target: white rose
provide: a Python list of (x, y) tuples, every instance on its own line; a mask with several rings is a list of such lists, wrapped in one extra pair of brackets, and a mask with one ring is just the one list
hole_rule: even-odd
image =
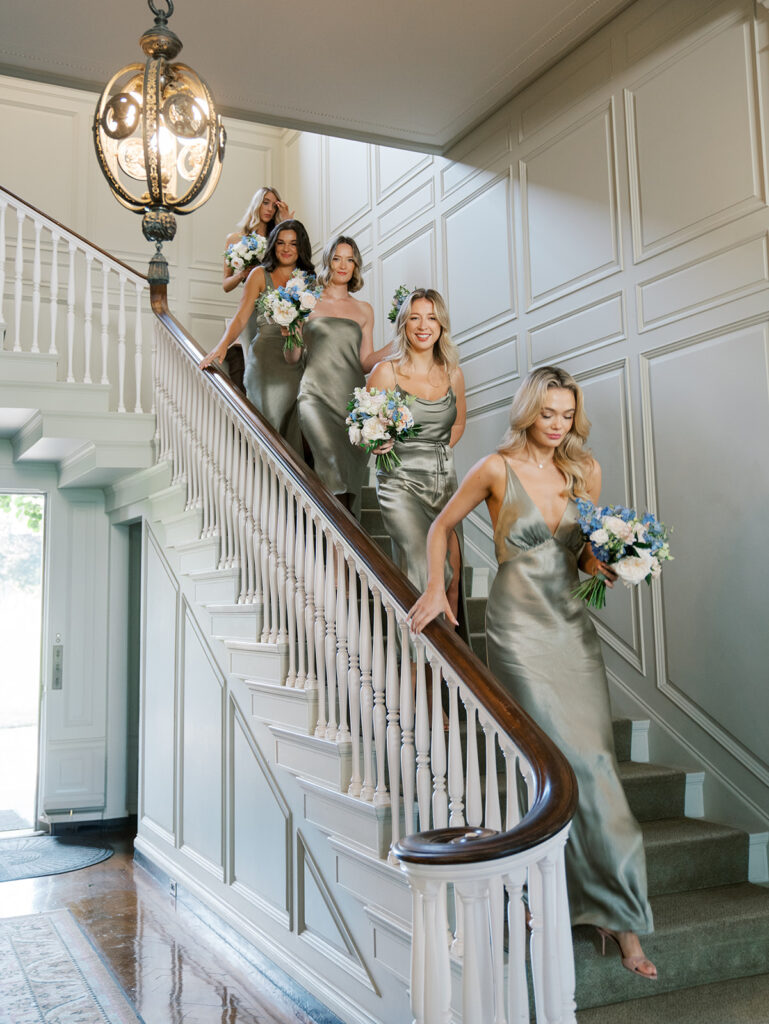
[(317, 301), (316, 296), (311, 292), (308, 291), (301, 294), (300, 301), (300, 309), (310, 311), (315, 308)]
[(609, 540), (609, 535), (606, 529), (601, 528), (592, 532), (589, 537), (590, 541), (597, 546), (601, 547), (607, 544)]
[(362, 439), (365, 443), (369, 443), (373, 441), (384, 440), (388, 439), (388, 433), (385, 425), (379, 418), (374, 416), (367, 420), (362, 427)]
[(612, 534), (626, 543), (631, 543), (635, 538), (633, 527), (620, 518), (615, 516), (609, 516), (604, 519), (603, 523), (604, 529)]
[(298, 314), (293, 304), (284, 300), (281, 300), (273, 306), (272, 313), (272, 317), (277, 324), (287, 327), (297, 318)]
[(361, 427), (356, 424), (354, 424), (349, 427), (349, 438), (351, 443), (358, 446), (361, 442), (363, 434)]
[(239, 272), (243, 269), (245, 265), (243, 259), (238, 256), (234, 255), (230, 257), (230, 263), (233, 270)]
[(379, 413), (387, 402), (387, 396), (386, 392), (378, 392), (380, 393), (370, 395), (370, 410), (375, 415)]
[(648, 552), (644, 551), (639, 556), (627, 556), (611, 566), (625, 585), (630, 587), (640, 584), (653, 570), (653, 564), (656, 560)]

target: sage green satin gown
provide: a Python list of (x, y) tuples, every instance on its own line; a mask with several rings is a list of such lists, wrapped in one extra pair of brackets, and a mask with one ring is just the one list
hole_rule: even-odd
[[(388, 472), (377, 468), (376, 479), (377, 495), (385, 527), (391, 541), (393, 559), (421, 594), (426, 588), (428, 576), (427, 551), (427, 534), (432, 523), (457, 489), (457, 479), (449, 441), (457, 411), (455, 394), (451, 386), (443, 398), (433, 401), (414, 396), (397, 384), (400, 393), (411, 398), (410, 409), (416, 423), (423, 427), (418, 436), (395, 442), (394, 452), (401, 458), (401, 464)], [(460, 603), (459, 610), (460, 634), (468, 638), (464, 585), (460, 579)], [(447, 588), (453, 577), (447, 555), (444, 574)], [(460, 524), (455, 528), (463, 564), (463, 536)]]
[(355, 387), (365, 387), (365, 378), (360, 362), (361, 328), (357, 321), (347, 318), (325, 316), (307, 319), (303, 327), (303, 341), (306, 361), (298, 396), (298, 411), (301, 430), (313, 454), (315, 471), (333, 494), (349, 493), (358, 498), (367, 474), (368, 456), (364, 451), (350, 443), (346, 425), (347, 407)]
[(592, 924), (618, 931), (652, 932), (653, 920), (647, 896), (646, 864), (640, 828), (631, 812), (618, 775), (606, 676), (599, 640), (584, 603), (571, 595), (578, 582), (577, 562), (584, 544), (575, 501), (571, 498), (553, 535), (507, 461), (507, 485), (495, 532), (495, 544), (499, 569), (488, 598), (486, 622), (489, 667), (507, 690), (559, 747), (573, 767), (579, 786), (579, 801), (566, 848), (566, 866), (572, 924)]
[[(256, 320), (257, 330), (249, 345), (244, 375), (244, 382), (248, 398), (269, 422), (301, 456), (302, 447), (297, 410), (297, 396), (302, 373), (302, 360), (294, 364), (287, 363), (283, 355), (284, 338), (278, 325), (270, 323), (262, 313), (258, 313)], [(265, 270), (266, 288), (270, 289), (274, 287), (269, 271)]]

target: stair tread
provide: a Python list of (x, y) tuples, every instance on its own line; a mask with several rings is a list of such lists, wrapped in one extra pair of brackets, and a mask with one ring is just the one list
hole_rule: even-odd
[(746, 834), (740, 829), (702, 819), (686, 818), (670, 818), (651, 821), (641, 824), (646, 852), (651, 849), (683, 841), (693, 841), (710, 842), (716, 840), (730, 838), (746, 838)]
[(628, 1001), (620, 1005), (613, 1004), (577, 1012), (577, 1024), (659, 1024), (664, 1021), (679, 1024), (766, 1024), (769, 1001), (769, 973), (745, 978), (733, 979)]
[(672, 767), (648, 762), (627, 761), (619, 763), (619, 774), (624, 782), (651, 781), (686, 775), (686, 769)]

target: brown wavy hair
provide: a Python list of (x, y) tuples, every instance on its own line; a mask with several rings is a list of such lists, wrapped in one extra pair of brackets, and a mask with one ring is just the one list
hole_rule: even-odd
[(349, 245), (352, 251), (355, 268), (348, 286), (348, 293), (358, 292), (363, 287), (362, 266), (362, 257), (358, 246), (352, 237), (339, 234), (331, 239), (324, 248), (321, 259), (321, 268), (318, 273), (317, 278), (319, 284), (325, 287), (331, 279), (331, 261), (338, 246), (344, 244)]

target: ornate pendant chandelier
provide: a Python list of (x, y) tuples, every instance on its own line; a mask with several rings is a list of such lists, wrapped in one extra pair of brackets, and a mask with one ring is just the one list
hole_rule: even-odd
[(173, 0), (165, 0), (165, 10), (148, 0), (148, 5), (155, 16), (155, 25), (144, 33), (139, 42), (148, 60), (124, 67), (113, 76), (98, 101), (93, 124), (94, 143), (99, 164), (117, 200), (132, 211), (143, 214), (142, 228), (145, 238), (156, 243), (156, 251), (150, 263), (149, 278), (152, 283), (168, 283), (168, 267), (161, 243), (172, 240), (176, 231), (175, 213), (188, 214), (210, 199), (218, 181), (225, 151), (226, 133), (206, 83), (187, 65), (172, 62), (182, 48), (182, 43), (167, 23), (174, 10)]

